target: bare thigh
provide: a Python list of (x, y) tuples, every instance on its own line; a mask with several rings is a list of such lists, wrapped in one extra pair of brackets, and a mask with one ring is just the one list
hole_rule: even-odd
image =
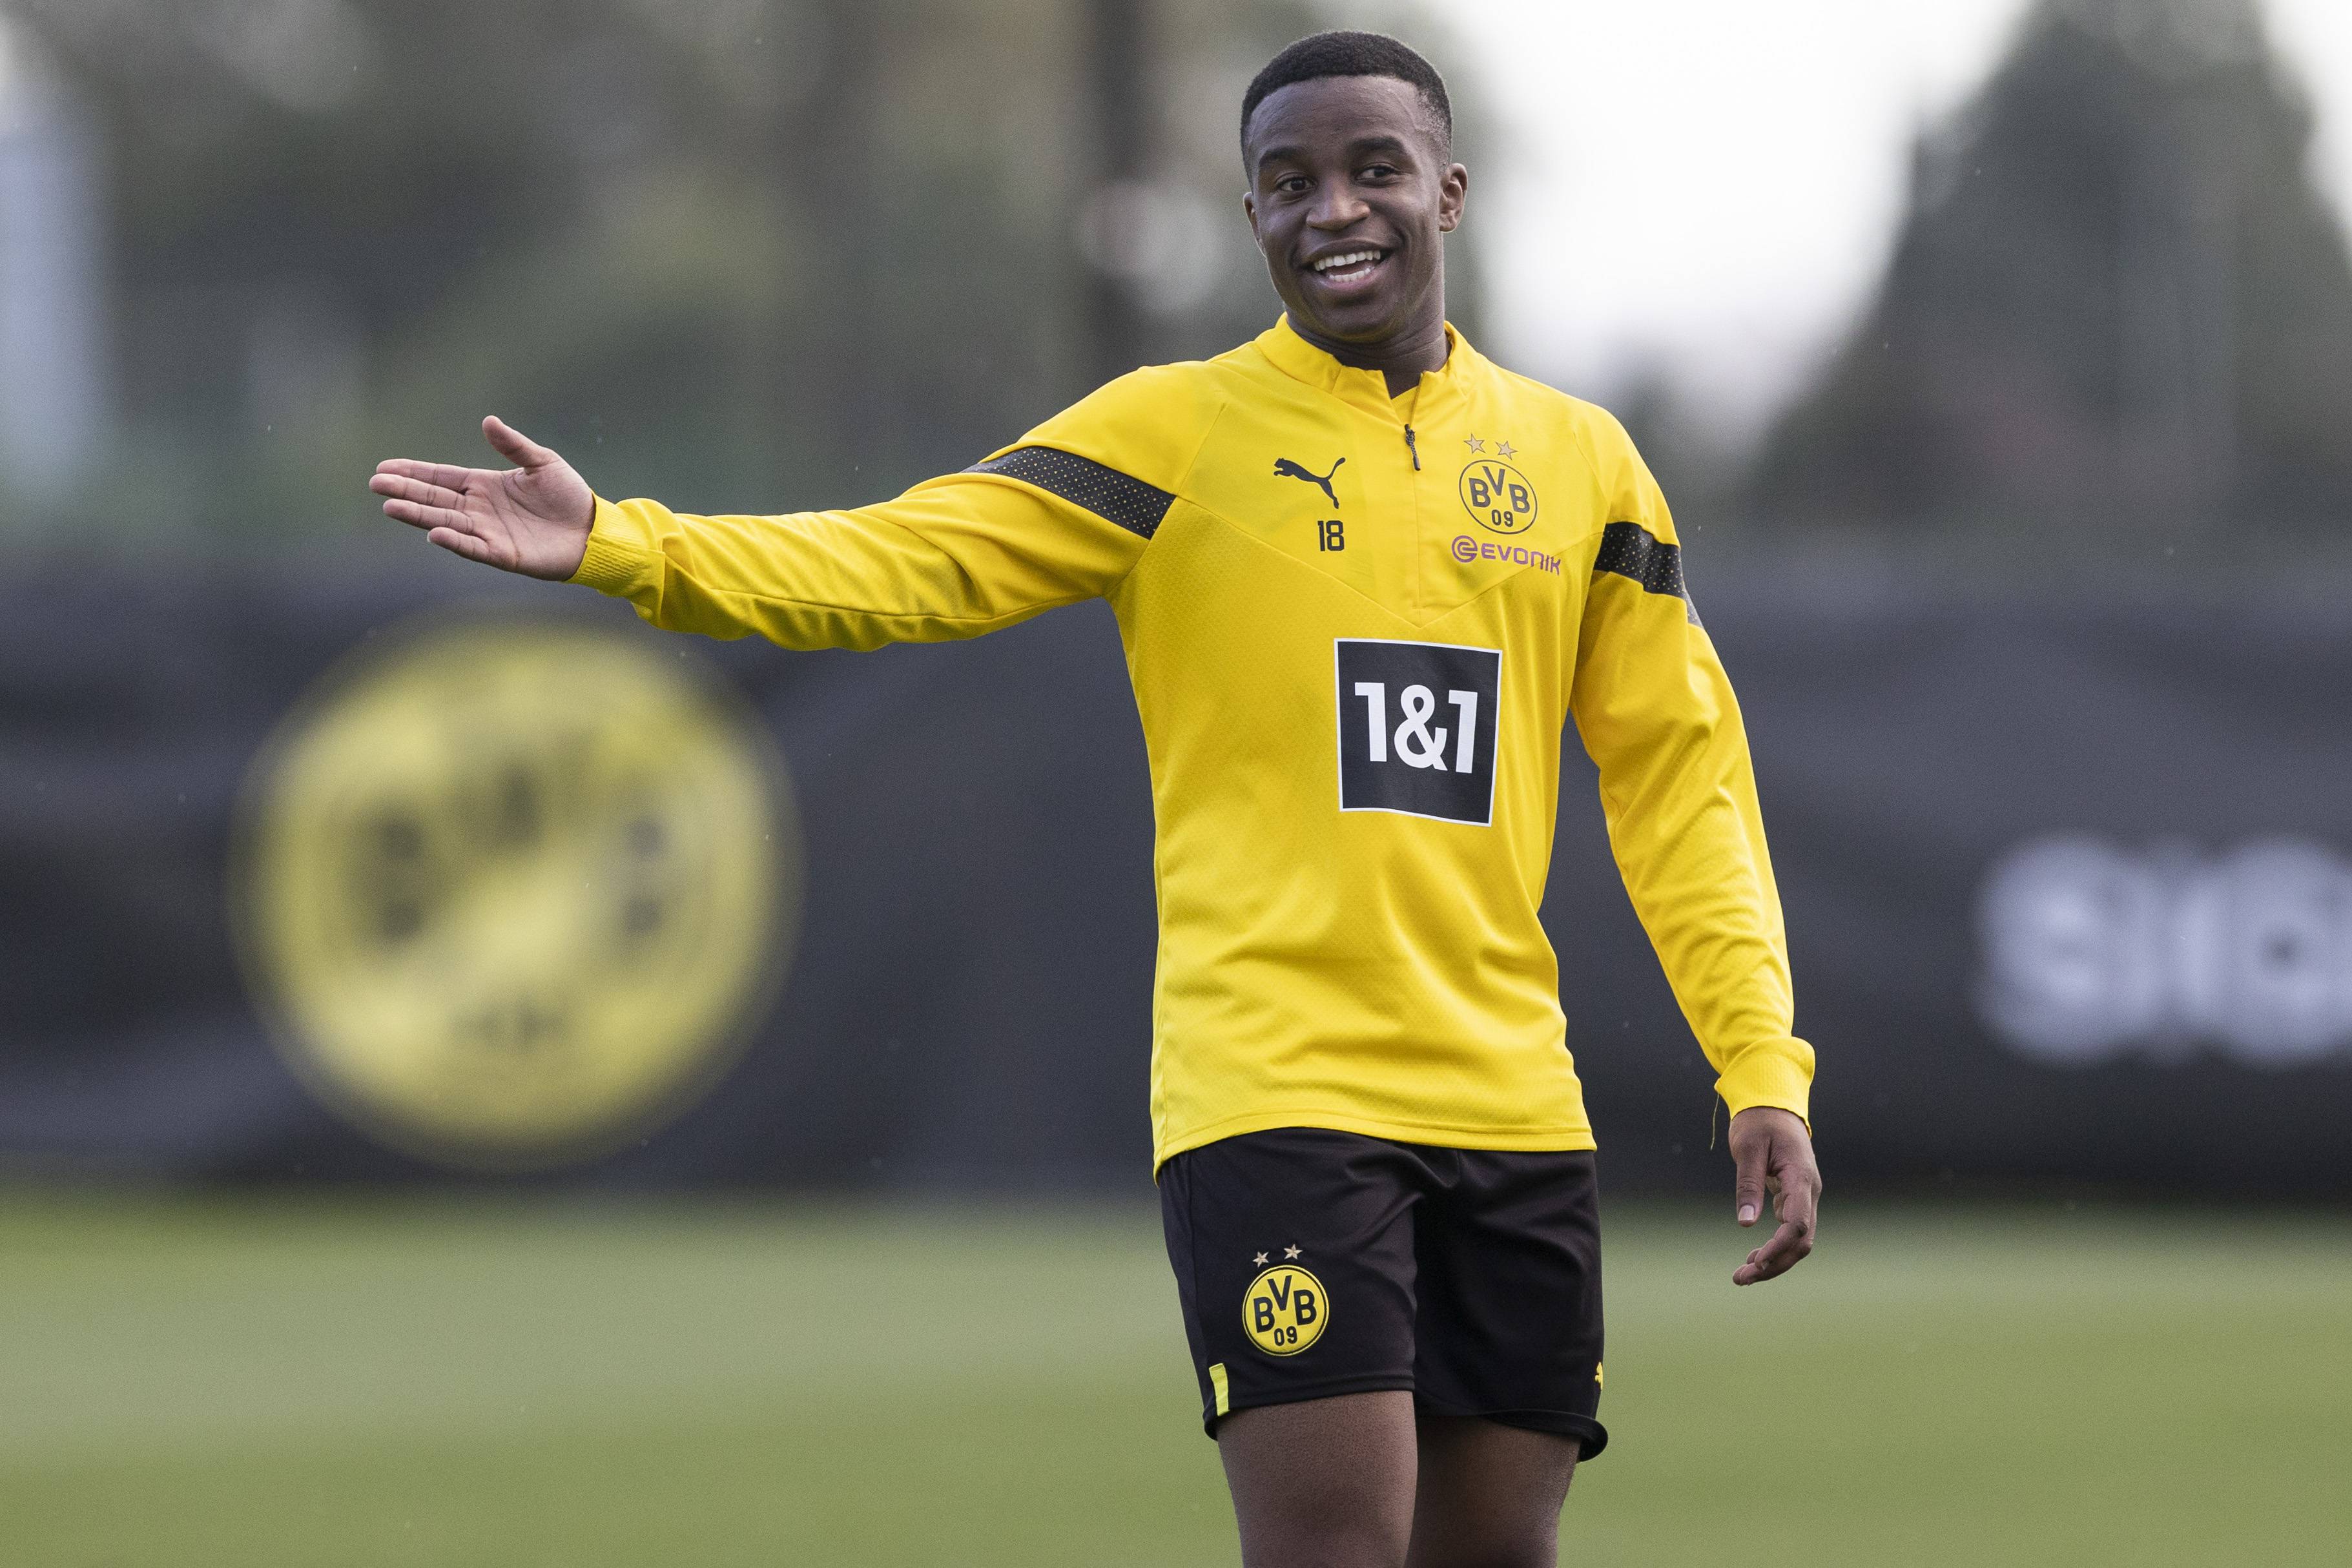
[(1407, 1568), (1555, 1568), (1558, 1525), (1580, 1448), (1575, 1438), (1519, 1428), (1473, 1417), (1437, 1415), (1424, 1410), (1418, 1424), (1416, 1500)]
[(1251, 1408), (1226, 1416), (1218, 1424), (1217, 1441), (1237, 1516), (1244, 1568), (1403, 1568), (1412, 1535), (1418, 1452), (1414, 1405), (1409, 1391), (1382, 1391)]
[(1244, 1568), (1553, 1568), (1558, 1524), (1580, 1449), (1575, 1439), (1470, 1418), (1416, 1412), (1412, 1394), (1398, 1391), (1346, 1395), (1238, 1411), (1219, 1423), (1218, 1444), (1237, 1515)]

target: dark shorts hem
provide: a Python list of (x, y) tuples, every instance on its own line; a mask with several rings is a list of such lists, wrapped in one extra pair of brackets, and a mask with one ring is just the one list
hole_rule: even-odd
[[(1330, 1379), (1309, 1384), (1293, 1384), (1261, 1391), (1246, 1400), (1229, 1402), (1225, 1416), (1246, 1410), (1363, 1393), (1391, 1391), (1413, 1391), (1412, 1376), (1381, 1373)], [(1212, 1405), (1204, 1409), (1204, 1431), (1213, 1440), (1218, 1422), (1223, 1418)]]
[(1488, 1420), (1502, 1425), (1576, 1438), (1580, 1444), (1580, 1462), (1596, 1457), (1606, 1447), (1610, 1436), (1604, 1426), (1591, 1416), (1571, 1412), (1538, 1409), (1469, 1409), (1416, 1394), (1416, 1403), (1444, 1415)]

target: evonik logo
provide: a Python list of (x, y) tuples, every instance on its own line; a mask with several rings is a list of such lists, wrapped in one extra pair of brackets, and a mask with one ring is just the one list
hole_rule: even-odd
[(1456, 560), (1466, 563), (1482, 559), (1533, 567), (1557, 576), (1561, 572), (1561, 557), (1519, 546), (1496, 543), (1465, 535), (1456, 535), (1451, 542), (1451, 551)]

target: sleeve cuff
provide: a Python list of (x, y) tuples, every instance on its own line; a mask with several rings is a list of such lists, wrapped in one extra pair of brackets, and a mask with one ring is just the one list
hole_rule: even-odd
[(613, 596), (627, 597), (646, 581), (651, 558), (656, 552), (641, 524), (625, 509), (596, 496), (592, 529), (582, 562), (569, 581)]
[(1810, 1091), (1815, 1058), (1811, 1046), (1791, 1037), (1759, 1042), (1742, 1050), (1717, 1080), (1716, 1089), (1733, 1116), (1759, 1106), (1787, 1110), (1810, 1124)]

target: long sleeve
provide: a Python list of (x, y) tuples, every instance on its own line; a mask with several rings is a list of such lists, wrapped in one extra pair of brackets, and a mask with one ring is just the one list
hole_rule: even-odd
[(1673, 521), (1655, 485), (1628, 440), (1612, 427), (1620, 450), (1598, 455), (1616, 498), (1599, 545), (1580, 636), (1570, 706), (1581, 740), (1600, 770), (1600, 789), (1613, 851), (1628, 890), (1690, 1026), (1717, 1074), (1717, 1090), (1732, 1113), (1769, 1105), (1807, 1117), (1814, 1053), (1794, 1035), (1792, 993), (1781, 911), (1769, 857), (1744, 727), (1728, 679), (1687, 597)]
[(928, 481), (893, 500), (856, 510), (767, 516), (679, 514), (653, 500), (598, 501), (588, 552), (573, 580), (630, 601), (644, 619), (664, 628), (731, 639), (753, 632), (789, 648), (871, 648), (894, 641), (934, 641), (977, 636), (1108, 591), (1139, 553), (1144, 541), (1102, 521), (1070, 517), (1069, 507), (992, 475), (961, 474)]
[(631, 602), (644, 619), (661, 627), (730, 639), (754, 632), (789, 648), (867, 648), (896, 641), (936, 641), (977, 636), (1114, 589), (1143, 553), (1213, 414), (1180, 380), (1157, 368), (1120, 378), (974, 468), (920, 483), (895, 500), (854, 510), (762, 516), (679, 514), (654, 500), (597, 501), (587, 552), (572, 580)]

